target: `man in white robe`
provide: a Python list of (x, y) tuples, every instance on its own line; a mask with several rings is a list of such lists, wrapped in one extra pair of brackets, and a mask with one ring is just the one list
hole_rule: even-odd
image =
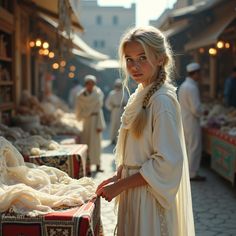
[(101, 143), (101, 134), (105, 127), (105, 123), (102, 108), (104, 95), (100, 88), (96, 87), (96, 77), (92, 75), (86, 75), (85, 78), (85, 88), (78, 94), (77, 98), (76, 111), (76, 115), (77, 119), (83, 123), (83, 127), (81, 135), (81, 142), (88, 145), (88, 154), (91, 165), (96, 165), (97, 171), (102, 172), (104, 171), (100, 167)]
[(200, 165), (202, 150), (202, 142), (200, 122), (201, 110), (201, 104), (199, 92), (198, 83), (201, 77), (200, 72), (200, 65), (197, 63), (191, 63), (186, 66), (188, 76), (182, 84), (179, 89), (178, 96), (179, 94), (179, 101), (181, 108), (183, 124), (186, 145), (189, 164), (190, 180), (194, 181), (204, 181), (206, 178), (198, 174), (198, 172)]
[(117, 138), (118, 132), (120, 125), (121, 121), (120, 123), (121, 116), (124, 110), (124, 106), (127, 104), (128, 98), (127, 94), (122, 92), (122, 81), (119, 79), (118, 78), (115, 82), (114, 89), (109, 93), (105, 103), (107, 109), (111, 112), (110, 119), (110, 139), (112, 144), (115, 144)]

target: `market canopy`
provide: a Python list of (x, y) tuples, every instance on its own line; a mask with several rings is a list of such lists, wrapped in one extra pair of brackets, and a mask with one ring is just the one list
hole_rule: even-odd
[[(58, 19), (59, 15), (58, 10), (58, 1), (63, 1), (61, 0), (32, 0), (32, 1), (35, 5), (36, 10), (49, 16), (54, 18)], [(75, 13), (74, 9), (76, 5), (75, 4), (73, 0), (69, 1), (71, 9), (72, 15), (72, 25), (81, 31), (85, 30), (84, 29), (82, 25), (80, 23), (78, 17), (78, 13), (75, 14)], [(28, 0), (24, 0), (23, 3), (27, 4), (31, 4), (30, 3)]]
[(174, 18), (185, 17), (188, 15), (195, 15), (199, 13), (207, 10), (211, 8), (219, 3), (225, 1), (223, 0), (217, 0), (211, 1), (207, 0), (203, 0), (194, 4), (192, 4), (188, 6), (179, 8), (174, 10), (170, 12), (169, 16)]
[[(91, 59), (98, 60), (105, 60), (109, 58), (109, 56), (101, 53), (95, 50), (88, 45), (79, 37), (78, 33), (72, 33), (72, 37), (71, 35), (72, 41), (75, 47), (72, 51), (72, 53), (77, 55)], [(38, 13), (39, 17), (43, 19), (45, 21), (50, 25), (55, 28), (59, 27), (58, 26), (58, 24), (57, 20), (42, 13)]]
[(172, 37), (177, 34), (181, 32), (186, 29), (189, 24), (187, 20), (184, 20), (176, 22), (175, 23), (171, 25), (169, 29), (163, 32), (166, 37), (168, 38)]
[(105, 69), (116, 69), (120, 68), (120, 65), (118, 61), (113, 59), (106, 59), (108, 60), (103, 60), (98, 62), (97, 65), (97, 66), (101, 67)]
[(208, 27), (204, 28), (206, 29), (196, 37), (194, 37), (194, 39), (185, 45), (185, 50), (187, 51), (211, 45), (217, 43), (219, 37), (227, 27), (235, 18), (236, 17), (235, 14), (226, 14), (226, 15), (218, 20)]

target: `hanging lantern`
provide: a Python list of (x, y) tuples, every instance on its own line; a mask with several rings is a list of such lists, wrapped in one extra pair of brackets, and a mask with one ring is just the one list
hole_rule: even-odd
[(36, 47), (40, 47), (42, 43), (40, 39), (37, 39), (35, 43), (36, 45)]
[(70, 71), (75, 71), (76, 69), (77, 68), (73, 65), (70, 66)]
[(44, 55), (44, 50), (43, 49), (39, 49), (38, 53), (40, 54), (38, 55)]
[(35, 43), (32, 39), (29, 43), (29, 45), (32, 49), (35, 45)]
[(54, 52), (49, 52), (48, 57), (50, 58), (54, 58), (55, 55)]
[(214, 48), (210, 48), (209, 50), (209, 54), (213, 56), (215, 56), (217, 54), (217, 50)]
[(70, 72), (68, 75), (69, 78), (72, 79), (76, 76), (75, 75), (73, 72)]
[(49, 47), (49, 43), (48, 42), (44, 42), (42, 46), (44, 49), (48, 49)]
[(202, 55), (205, 51), (205, 49), (204, 48), (200, 48), (199, 51)]
[(222, 41), (218, 41), (217, 44), (217, 48), (222, 49), (224, 46), (224, 42)]
[(225, 44), (225, 48), (228, 48), (226, 49), (230, 48), (230, 43), (226, 42)]
[(49, 50), (48, 49), (44, 49), (43, 51), (43, 55), (47, 56), (49, 54)]
[(54, 69), (58, 69), (59, 68), (59, 64), (57, 63), (53, 63), (52, 68)]
[(63, 59), (60, 63), (61, 68), (62, 67), (65, 67), (66, 65), (66, 61), (64, 60)]

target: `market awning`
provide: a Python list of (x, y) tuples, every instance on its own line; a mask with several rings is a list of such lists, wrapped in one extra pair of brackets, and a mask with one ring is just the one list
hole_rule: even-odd
[(97, 66), (101, 67), (105, 69), (116, 69), (120, 68), (119, 62), (116, 60), (109, 59), (107, 60), (99, 61), (97, 64)]
[(175, 23), (172, 25), (171, 25), (169, 29), (163, 32), (166, 37), (168, 38), (172, 37), (177, 34), (181, 32), (185, 29), (186, 29), (189, 24), (187, 20), (183, 20), (185, 21), (180, 21)]
[(83, 58), (79, 56), (77, 56), (75, 57), (78, 62), (84, 65), (97, 71), (101, 71), (105, 69), (105, 68), (98, 66), (96, 62), (90, 59)]
[[(77, 50), (76, 48), (72, 50), (72, 53), (77, 55), (92, 59), (97, 60), (105, 60), (109, 58), (109, 56), (101, 53), (93, 49), (89, 46), (81, 39), (77, 33), (73, 33), (72, 36), (72, 41), (75, 47), (77, 47)], [(53, 19), (53, 18), (46, 15), (42, 13), (39, 13), (39, 17), (55, 28), (57, 28), (58, 24), (57, 20)]]
[[(36, 10), (49, 16), (54, 18), (58, 19), (58, 0), (33, 0), (31, 1), (35, 4), (34, 8), (36, 8)], [(75, 15), (74, 11), (71, 12), (73, 13), (72, 16), (72, 25), (81, 31), (85, 30), (84, 29), (83, 26), (79, 22), (77, 14)], [(71, 7), (71, 8), (73, 11), (74, 5), (71, 3), (74, 1), (70, 1)], [(29, 5), (29, 1), (25, 0), (22, 2)]]
[(219, 37), (228, 25), (234, 20), (236, 16), (234, 12), (232, 13), (234, 14), (227, 14), (223, 17), (219, 19), (219, 20), (215, 22), (210, 26), (205, 28), (205, 30), (196, 37), (194, 37), (194, 39), (185, 45), (185, 50), (187, 51), (210, 45), (215, 44), (219, 38)]
[(223, 0), (215, 0), (213, 1), (203, 0), (194, 4), (188, 5), (190, 6), (183, 7), (176, 9), (172, 10), (170, 14), (170, 16), (175, 18), (180, 17), (186, 17), (184, 16), (193, 14), (191, 15), (197, 14), (204, 11), (209, 9), (221, 2), (225, 1)]

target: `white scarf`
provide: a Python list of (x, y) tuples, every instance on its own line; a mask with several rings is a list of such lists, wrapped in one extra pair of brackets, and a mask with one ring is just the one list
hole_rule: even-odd
[(124, 108), (124, 112), (121, 118), (121, 126), (119, 132), (117, 143), (115, 150), (116, 161), (117, 167), (122, 164), (123, 164), (123, 154), (125, 145), (125, 141), (127, 133), (135, 119), (141, 110), (143, 105), (143, 101), (147, 93), (151, 87), (153, 83), (145, 87), (141, 84), (140, 83), (134, 93), (130, 97), (126, 107)]

